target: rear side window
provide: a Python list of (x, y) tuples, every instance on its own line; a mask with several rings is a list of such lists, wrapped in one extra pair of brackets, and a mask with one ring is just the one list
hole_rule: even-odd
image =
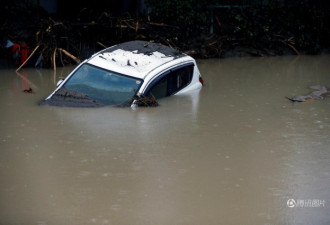
[(149, 96), (153, 96), (157, 99), (169, 96), (174, 94), (178, 92), (190, 84), (191, 81), (193, 76), (193, 70), (194, 66), (195, 65), (191, 64), (190, 65), (184, 66), (178, 69), (175, 69), (168, 72), (160, 76), (160, 78), (155, 80), (146, 91), (146, 95)]

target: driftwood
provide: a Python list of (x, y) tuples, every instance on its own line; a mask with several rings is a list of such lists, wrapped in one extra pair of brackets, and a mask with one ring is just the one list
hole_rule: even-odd
[[(35, 36), (38, 46), (42, 46), (40, 52), (41, 58), (46, 65), (53, 68), (56, 73), (56, 57), (60, 57), (60, 61), (62, 65), (64, 65), (62, 53), (63, 53), (77, 63), (80, 63), (80, 61), (77, 57), (70, 53), (61, 46), (68, 46), (67, 37), (68, 30), (67, 26), (60, 22), (57, 22), (50, 18), (48, 20), (44, 20), (40, 26), (40, 29), (36, 32)], [(32, 53), (29, 58), (32, 56), (36, 49)], [(67, 40), (64, 43), (63, 40)]]
[(284, 40), (280, 40), (282, 43), (288, 46), (298, 55), (300, 55), (300, 53), (293, 45), (290, 41)]
[(81, 62), (78, 58), (71, 54), (67, 51), (65, 49), (59, 48), (59, 51), (63, 52), (63, 53), (72, 59), (78, 64)]
[(53, 69), (55, 73), (56, 71), (56, 52), (57, 48), (56, 47), (53, 53)]
[(99, 42), (96, 43), (105, 49), (107, 48), (103, 43)]
[(280, 35), (276, 35), (274, 36), (281, 38), (278, 40), (276, 40), (291, 48), (297, 55), (301, 55), (299, 51), (294, 47), (295, 43), (294, 38), (292, 37), (288, 38), (284, 38), (284, 37)]
[(307, 95), (302, 96), (286, 97), (286, 98), (292, 102), (308, 102), (316, 100), (321, 100), (323, 99), (323, 95), (327, 94), (328, 92), (327, 88), (324, 86), (318, 85), (314, 85), (316, 86), (312, 86), (309, 88), (316, 90)]
[(33, 55), (37, 49), (38, 49), (40, 45), (37, 45), (30, 55), (21, 65), (16, 71), (17, 72), (26, 64)]

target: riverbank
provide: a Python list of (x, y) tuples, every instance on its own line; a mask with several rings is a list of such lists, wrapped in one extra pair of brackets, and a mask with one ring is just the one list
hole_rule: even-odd
[[(36, 47), (40, 48), (34, 54), (28, 64), (28, 66), (37, 66), (48, 68), (62, 66), (69, 64), (74, 64), (89, 57), (94, 53), (103, 49), (119, 43), (136, 39), (161, 43), (177, 49), (198, 59), (217, 58), (244, 57), (260, 57), (290, 55), (311, 54), (305, 49), (299, 49), (295, 47), (294, 40), (275, 40), (270, 47), (264, 44), (256, 45), (251, 45), (244, 40), (239, 40), (216, 34), (211, 34), (206, 30), (202, 33), (195, 35), (183, 40), (180, 34), (180, 28), (161, 23), (155, 23), (148, 21), (136, 20), (129, 18), (112, 18), (111, 26), (107, 26), (108, 23), (74, 23), (71, 21), (56, 21), (49, 18), (42, 21), (37, 25), (31, 25), (30, 29), (35, 30), (23, 39), (15, 36), (14, 41), (21, 43), (27, 43), (29, 47), (29, 56)], [(1, 50), (1, 61), (15, 61), (11, 58), (13, 53), (11, 48)], [(329, 48), (324, 47), (316, 52), (312, 52), (312, 54), (330, 54)], [(37, 61), (42, 55), (42, 61), (38, 66)], [(17, 68), (20, 64), (21, 63), (17, 63)]]
[[(8, 39), (22, 47), (25, 42), (29, 48), (29, 54), (35, 53), (29, 62), (30, 66), (38, 66), (47, 68), (74, 64), (87, 58), (94, 53), (107, 47), (130, 40), (138, 40), (152, 41), (170, 46), (197, 58), (220, 58), (254, 56), (270, 56), (330, 53), (330, 32), (325, 28), (329, 26), (330, 16), (327, 8), (312, 2), (308, 5), (302, 5), (298, 7), (291, 2), (287, 5), (275, 4), (229, 6), (219, 5), (211, 6), (202, 1), (190, 7), (182, 5), (184, 1), (177, 5), (158, 4), (157, 1), (149, 1), (153, 10), (148, 14), (140, 15), (139, 17), (124, 13), (119, 14), (105, 9), (82, 8), (67, 15), (58, 14), (50, 15), (40, 9), (28, 10), (17, 5), (8, 3), (6, 9), (2, 9), (0, 18), (2, 23), (0, 41), (2, 46)], [(11, 59), (14, 53), (11, 49), (2, 49), (1, 57)]]

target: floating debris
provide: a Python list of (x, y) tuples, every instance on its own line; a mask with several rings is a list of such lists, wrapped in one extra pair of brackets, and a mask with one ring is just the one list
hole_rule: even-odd
[(39, 49), (39, 55), (36, 61), (35, 66), (37, 67), (42, 65), (47, 66), (53, 67), (54, 71), (56, 71), (56, 59), (60, 59), (62, 65), (64, 67), (63, 54), (72, 59), (75, 63), (80, 64), (80, 59), (70, 53), (61, 46), (68, 46), (68, 36), (67, 38), (68, 29), (63, 23), (54, 21), (53, 19), (49, 18), (48, 20), (44, 20), (40, 28), (35, 35), (37, 44), (36, 46), (29, 56), (24, 57), (24, 61), (21, 62), (21, 66), (15, 71), (19, 71), (23, 66), (27, 64), (27, 63), (37, 50)]
[(33, 94), (34, 93), (32, 88), (31, 87), (28, 89), (24, 89), (23, 91), (24, 93), (28, 93)]
[(310, 88), (316, 90), (307, 95), (296, 96), (289, 98), (291, 97), (285, 97), (292, 102), (307, 102), (317, 100), (322, 100), (325, 98), (322, 96), (329, 92), (325, 86), (318, 85), (314, 85), (316, 86), (310, 86)]
[(47, 100), (47, 99), (41, 102), (40, 105), (58, 106), (67, 107), (100, 107), (104, 106), (103, 104), (94, 100), (93, 100), (89, 97), (88, 96), (76, 91), (68, 90), (63, 87), (57, 91), (53, 96), (52, 98)]
[(139, 95), (141, 96), (135, 96), (132, 100), (129, 105), (133, 104), (136, 108), (136, 106), (141, 107), (154, 107), (159, 106), (159, 104), (156, 99), (152, 94), (151, 97), (150, 97), (143, 95)]

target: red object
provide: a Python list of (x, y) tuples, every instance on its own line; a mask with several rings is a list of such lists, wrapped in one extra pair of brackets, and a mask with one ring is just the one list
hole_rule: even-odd
[[(25, 43), (22, 44), (22, 45), (15, 43), (12, 48), (12, 52), (14, 60), (15, 60), (16, 64), (23, 64), (28, 57), (29, 51), (30, 53), (29, 46)], [(25, 63), (24, 66), (26, 65)]]
[(202, 85), (204, 85), (204, 81), (202, 77), (200, 75), (199, 80)]
[[(24, 44), (20, 46), (21, 48), (21, 63), (24, 63), (28, 57), (29, 51), (30, 51), (28, 46), (26, 46), (28, 45), (24, 43)], [(26, 64), (25, 62), (24, 67)]]
[(20, 50), (20, 45), (16, 43), (15, 43), (12, 48), (12, 52), (14, 55), (15, 52), (19, 52)]

